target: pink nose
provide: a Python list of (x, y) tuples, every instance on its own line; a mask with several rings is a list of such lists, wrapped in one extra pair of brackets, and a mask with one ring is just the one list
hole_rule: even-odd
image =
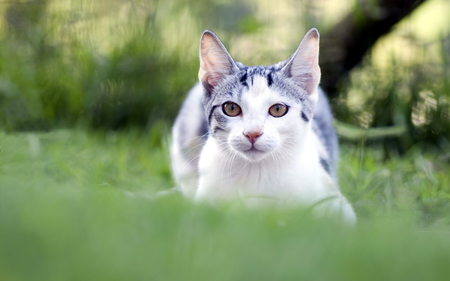
[(248, 138), (252, 145), (256, 142), (256, 139), (262, 135), (262, 132), (258, 131), (254, 131), (256, 132), (252, 132), (242, 133)]

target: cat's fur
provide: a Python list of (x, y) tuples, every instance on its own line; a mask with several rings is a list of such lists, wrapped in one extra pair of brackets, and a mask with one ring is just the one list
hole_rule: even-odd
[[(305, 36), (295, 53), (285, 61), (269, 66), (246, 66), (233, 60), (215, 34), (209, 31), (204, 32), (201, 39), (200, 56), (201, 64), (199, 74), (200, 83), (191, 90), (179, 113), (173, 128), (171, 152), (173, 174), (184, 195), (199, 200), (218, 202), (240, 198), (251, 203), (257, 202), (265, 204), (271, 201), (284, 206), (298, 205), (311, 206), (318, 212), (336, 214), (352, 224), (356, 221), (355, 213), (339, 189), (335, 175), (337, 155), (337, 138), (332, 126), (332, 117), (325, 94), (317, 87), (320, 79), (320, 70), (318, 63), (319, 34), (316, 29), (311, 29)], [(237, 116), (233, 117), (225, 115), (223, 105), (227, 102), (232, 102), (240, 106), (242, 112)], [(277, 118), (269, 114), (269, 108), (276, 103), (287, 106), (287, 114)]]

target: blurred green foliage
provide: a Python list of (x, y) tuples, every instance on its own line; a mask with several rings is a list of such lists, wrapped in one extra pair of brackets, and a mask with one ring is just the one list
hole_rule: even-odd
[[(288, 280), (445, 280), (449, 277), (450, 247), (448, 236), (450, 205), (449, 153), (423, 153), (421, 143), (443, 148), (448, 145), (450, 77), (449, 41), (446, 37), (439, 43), (441, 51), (436, 58), (415, 38), (410, 43), (422, 51), (408, 64), (393, 57), (387, 68), (382, 68), (371, 58), (353, 72), (349, 85), (342, 89), (342, 95), (332, 102), (337, 116), (340, 120), (363, 127), (380, 126), (408, 126), (408, 135), (381, 143), (374, 142), (375, 149), (364, 147), (364, 139), (356, 146), (343, 145), (339, 175), (340, 187), (358, 213), (359, 223), (354, 229), (343, 228), (330, 221), (311, 220), (304, 210), (253, 212), (234, 206), (211, 207), (191, 204), (173, 194), (158, 198), (154, 193), (172, 187), (167, 139), (169, 129), (166, 121), (174, 118), (186, 92), (196, 82), (198, 38), (204, 28), (214, 29), (236, 55), (236, 59), (271, 63), (285, 58), (296, 48), (294, 43), (283, 48), (265, 33), (269, 24), (254, 14), (256, 8), (244, 1), (95, 1), (31, 0), (2, 3), (3, 22), (0, 39), (0, 280), (64, 280), (68, 279), (121, 280), (165, 279), (188, 280)], [(388, 160), (379, 145), (397, 145), (408, 150), (402, 159), (393, 154)], [(103, 130), (54, 130), (80, 125)], [(253, 40), (266, 43), (265, 49), (253, 48), (249, 41)], [(303, 20), (310, 24), (321, 18), (313, 13)], [(4, 133), (6, 131), (51, 130), (51, 132)], [(112, 25), (102, 22), (116, 17), (121, 19)], [(303, 34), (296, 33), (294, 41), (298, 43)], [(108, 130), (128, 127), (127, 132)]]
[(72, 126), (80, 122), (96, 127), (111, 129), (134, 125), (141, 126), (166, 118), (173, 118), (182, 99), (182, 95), (194, 82), (197, 62), (186, 60), (180, 52), (163, 56), (163, 47), (157, 28), (148, 28), (143, 21), (139, 27), (130, 26), (130, 31), (134, 34), (106, 54), (101, 54), (84, 40), (74, 36), (62, 42), (50, 41), (51, 34), (56, 25), (65, 25), (73, 34), (77, 20), (72, 18), (76, 13), (56, 15), (53, 21), (46, 17), (45, 12), (46, 2), (41, 1), (39, 10), (19, 2), (10, 6), (7, 11), (7, 15), (14, 11), (15, 20), (19, 22), (24, 21), (20, 16), (37, 13), (43, 14), (33, 17), (33, 23), (19, 27), (9, 21), (8, 32), (0, 44), (0, 105), (2, 109), (2, 125), (10, 130), (43, 130), (63, 126)]
[[(270, 64), (286, 58), (291, 54), (306, 29), (312, 26), (321, 27), (320, 5), (307, 1), (287, 5), (265, 3), (269, 12), (262, 12), (256, 1), (195, 1), (181, 0), (170, 2), (156, 0), (143, 2), (114, 0), (109, 4), (105, 2), (33, 0), (25, 2), (13, 1), (3, 5), (3, 27), (0, 31), (0, 126), (5, 130), (46, 130), (59, 127), (71, 127), (82, 124), (95, 128), (112, 129), (135, 127), (148, 129), (156, 122), (173, 120), (186, 93), (197, 81), (198, 61), (198, 39), (203, 29), (212, 29), (218, 33), (235, 58), (246, 63)], [(393, 56), (390, 64), (380, 67), (370, 55), (362, 66), (352, 72), (350, 84), (342, 84), (340, 97), (332, 102), (337, 120), (366, 128), (385, 126), (405, 126), (407, 133), (399, 137), (381, 140), (387, 145), (405, 151), (418, 143), (446, 148), (450, 142), (450, 70), (449, 41), (446, 37), (439, 42), (441, 52), (437, 56), (428, 52), (429, 46), (410, 36), (407, 51), (414, 50), (416, 55), (408, 60), (401, 60)], [(269, 34), (284, 31), (279, 38), (295, 38), (284, 43)], [(289, 14), (299, 14), (285, 19)], [(280, 10), (269, 11), (275, 7)], [(285, 23), (274, 28), (280, 22)]]
[[(333, 103), (335, 115), (339, 119), (365, 128), (390, 126), (405, 127), (406, 133), (391, 139), (382, 139), (385, 145), (396, 148), (403, 152), (417, 144), (436, 146), (448, 151), (450, 143), (450, 94), (450, 37), (444, 37), (433, 46), (411, 36), (406, 38), (409, 44), (409, 49), (403, 52), (412, 52), (413, 58), (406, 60), (390, 55), (388, 65), (382, 68), (376, 62), (377, 58), (369, 56), (363, 64), (352, 72), (349, 86), (342, 89), (342, 95)], [(438, 52), (434, 52), (437, 46)]]

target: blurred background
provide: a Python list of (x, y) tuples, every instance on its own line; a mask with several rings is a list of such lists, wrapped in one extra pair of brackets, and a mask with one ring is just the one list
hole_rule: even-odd
[[(213, 0), (0, 0), (0, 280), (364, 280), (447, 280), (450, 273), (450, 129), (450, 1), (446, 0)], [(188, 202), (176, 195), (154, 196), (176, 185), (171, 176), (168, 143), (171, 125), (187, 92), (197, 81), (199, 39), (204, 29), (213, 30), (223, 41), (233, 58), (249, 65), (269, 65), (288, 58), (311, 27), (317, 27), (321, 35), (320, 65), (322, 70), (321, 84), (330, 98), (341, 143), (341, 157), (338, 174), (341, 189), (358, 214), (358, 224), (352, 231), (328, 220), (320, 221), (310, 218), (312, 208), (285, 211), (249, 212), (239, 200), (229, 206), (211, 207)]]
[(204, 29), (213, 30), (223, 41), (234, 59), (249, 65), (258, 64), (269, 65), (285, 59), (294, 51), (307, 30), (316, 26), (322, 35), (321, 48), (322, 86), (329, 94), (337, 122), (336, 126), (343, 140), (378, 144), (401, 153), (416, 145), (439, 150), (449, 150), (450, 144), (450, 2), (445, 0), (392, 0), (365, 1), (311, 0), (296, 1), (240, 0), (193, 1), (127, 0), (92, 1), (75, 0), (11, 0), (0, 2), (0, 127), (6, 131), (45, 131), (57, 128), (84, 127), (101, 130), (120, 130), (132, 128), (144, 131), (170, 126), (187, 91), (197, 82), (199, 37)]

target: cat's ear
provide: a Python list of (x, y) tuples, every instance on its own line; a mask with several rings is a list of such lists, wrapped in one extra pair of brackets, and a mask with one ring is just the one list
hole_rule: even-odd
[(282, 70), (286, 76), (294, 80), (295, 84), (304, 89), (310, 95), (315, 94), (320, 80), (321, 71), (318, 64), (319, 50), (319, 34), (316, 28), (311, 28), (305, 36), (294, 54), (289, 58), (287, 63)]
[(213, 32), (206, 30), (202, 35), (200, 45), (200, 60), (199, 81), (209, 90), (218, 85), (226, 76), (231, 74), (238, 69), (235, 63), (220, 40)]

